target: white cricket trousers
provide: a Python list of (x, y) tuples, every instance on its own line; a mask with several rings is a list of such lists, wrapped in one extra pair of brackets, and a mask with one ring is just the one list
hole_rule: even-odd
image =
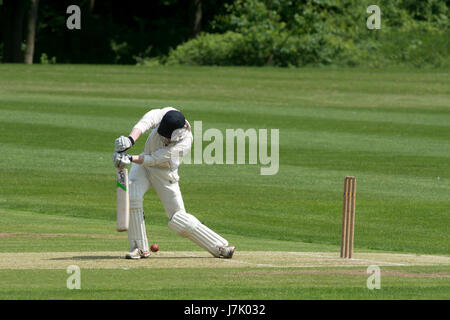
[(130, 249), (138, 248), (144, 251), (148, 251), (149, 247), (146, 233), (145, 222), (143, 207), (143, 196), (152, 186), (158, 195), (164, 207), (166, 214), (169, 219), (168, 227), (182, 236), (188, 238), (209, 252), (214, 256), (219, 257), (219, 247), (229, 245), (226, 240), (204, 225), (199, 222), (196, 218), (185, 211), (184, 204), (178, 182), (169, 177), (169, 170), (156, 167), (148, 166), (132, 163), (129, 176), (130, 204), (130, 218), (128, 234)]

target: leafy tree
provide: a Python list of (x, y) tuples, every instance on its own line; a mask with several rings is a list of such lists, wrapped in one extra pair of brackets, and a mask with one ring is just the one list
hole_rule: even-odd
[[(230, 36), (230, 32), (241, 35), (243, 40), (239, 43), (241, 55), (237, 64), (254, 65), (299, 66), (310, 64), (318, 65), (329, 64), (342, 64), (349, 65), (366, 64), (377, 66), (393, 63), (408, 63), (418, 66), (426, 64), (439, 65), (448, 63), (448, 44), (445, 40), (448, 36), (447, 8), (445, 0), (430, 0), (421, 2), (405, 0), (379, 0), (379, 5), (382, 9), (382, 29), (376, 31), (368, 30), (366, 26), (367, 13), (366, 9), (373, 1), (366, 0), (236, 0), (232, 3), (225, 5), (226, 12), (217, 16), (211, 25), (212, 32)], [(169, 54), (169, 61), (179, 60), (183, 63), (190, 61), (189, 57), (182, 58), (177, 51), (195, 54), (196, 58), (190, 60), (200, 64), (230, 64), (221, 57), (214, 55), (217, 60), (212, 60), (207, 54), (210, 48), (224, 42), (225, 36), (218, 35), (214, 37), (203, 37), (201, 41), (183, 44)], [(225, 53), (236, 52), (237, 48), (230, 47)], [(200, 50), (195, 50), (195, 45), (202, 46)], [(201, 60), (201, 52), (205, 53)]]

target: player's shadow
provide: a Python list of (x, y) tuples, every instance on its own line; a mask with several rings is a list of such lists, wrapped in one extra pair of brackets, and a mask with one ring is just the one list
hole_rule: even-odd
[(214, 258), (213, 256), (209, 257), (210, 256), (173, 256), (169, 257), (163, 256), (151, 256), (150, 259), (169, 259), (167, 260), (174, 259), (178, 259), (176, 260), (183, 259), (207, 259)]
[[(125, 257), (117, 256), (74, 256), (72, 257), (67, 257), (51, 258), (48, 260), (63, 261), (84, 260), (114, 260), (121, 259), (126, 260)], [(169, 257), (163, 256), (158, 256), (153, 255), (149, 259), (163, 259), (161, 260), (168, 259), (168, 260), (175, 259), (177, 260), (182, 259), (208, 259), (213, 258), (215, 257), (201, 256), (173, 256)]]
[(56, 260), (60, 261), (71, 260), (116, 260), (122, 257), (106, 256), (74, 256), (72, 257), (68, 257), (52, 258), (48, 259), (51, 260)]

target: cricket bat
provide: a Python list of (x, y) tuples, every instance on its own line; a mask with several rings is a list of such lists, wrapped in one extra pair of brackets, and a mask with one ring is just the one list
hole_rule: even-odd
[(116, 174), (117, 180), (117, 215), (116, 228), (118, 232), (127, 231), (129, 224), (129, 189), (128, 176), (128, 172), (127, 168), (117, 169), (117, 176)]

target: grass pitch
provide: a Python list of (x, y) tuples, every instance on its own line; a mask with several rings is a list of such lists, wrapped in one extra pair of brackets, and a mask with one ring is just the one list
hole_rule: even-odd
[[(0, 65), (0, 124), (2, 156), (0, 195), (0, 299), (428, 299), (448, 299), (450, 292), (448, 247), (450, 176), (450, 91), (447, 71), (366, 70), (360, 69), (289, 69), (255, 68), (94, 66), (54, 65), (46, 66)], [(180, 183), (187, 211), (227, 238), (238, 250), (232, 261), (213, 259), (187, 240), (167, 229), (167, 218), (155, 193), (150, 189), (144, 203), (149, 241), (159, 243), (162, 252), (147, 260), (128, 262), (120, 258), (128, 248), (126, 234), (115, 232), (115, 176), (111, 158), (115, 137), (127, 134), (140, 117), (150, 109), (170, 105), (179, 106), (190, 122), (203, 120), (203, 131), (209, 128), (280, 129), (280, 170), (275, 176), (260, 176), (260, 165), (181, 165)], [(345, 175), (356, 175), (358, 184), (356, 209), (355, 260), (346, 263), (336, 258), (339, 250), (343, 184)], [(66, 267), (77, 263), (82, 269), (82, 290), (68, 290)], [(366, 267), (371, 264), (381, 266), (382, 282), (380, 290), (368, 290)], [(143, 138), (131, 149), (136, 155), (142, 151)]]

